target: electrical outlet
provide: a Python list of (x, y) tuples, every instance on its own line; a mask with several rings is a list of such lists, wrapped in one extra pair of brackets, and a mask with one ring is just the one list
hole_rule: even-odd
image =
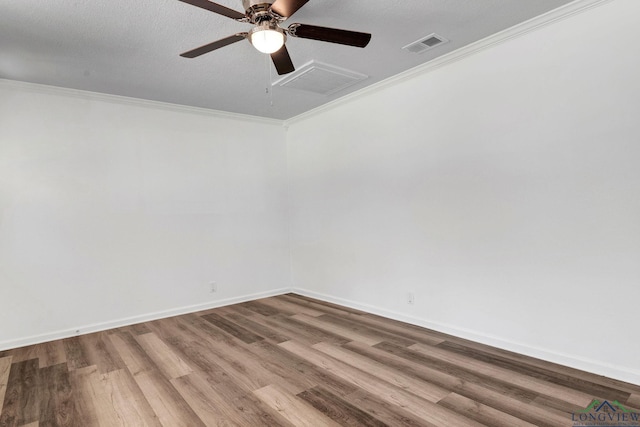
[(218, 288), (217, 285), (217, 283), (215, 281), (210, 283), (210, 292), (212, 293), (216, 293)]
[(409, 292), (408, 294), (407, 292), (407, 303), (411, 305), (414, 305), (415, 301), (415, 298), (413, 293)]

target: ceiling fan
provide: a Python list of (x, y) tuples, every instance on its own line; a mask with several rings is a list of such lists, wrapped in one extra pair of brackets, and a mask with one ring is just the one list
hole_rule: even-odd
[(179, 56), (187, 58), (194, 58), (247, 38), (255, 48), (261, 52), (269, 54), (279, 75), (290, 73), (295, 69), (285, 44), (287, 36), (316, 40), (364, 48), (369, 42), (372, 34), (296, 23), (290, 25), (286, 28), (281, 28), (279, 24), (287, 19), (310, 0), (242, 0), (245, 14), (208, 0), (179, 0), (210, 11), (244, 23), (249, 23), (255, 25), (250, 31), (235, 34), (183, 53)]

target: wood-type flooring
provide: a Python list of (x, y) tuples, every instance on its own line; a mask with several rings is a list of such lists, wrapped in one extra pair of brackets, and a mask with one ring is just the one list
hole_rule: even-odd
[(533, 426), (573, 426), (572, 414), (587, 408), (595, 400), (620, 403), (630, 415), (640, 411), (640, 387), (534, 359), (381, 317), (297, 295), (289, 294), (106, 331), (0, 352), (0, 426), (136, 426), (196, 427), (201, 426)]

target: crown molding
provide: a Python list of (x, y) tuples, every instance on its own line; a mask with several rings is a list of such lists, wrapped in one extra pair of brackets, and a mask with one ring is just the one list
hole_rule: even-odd
[(512, 39), (519, 37), (586, 11), (613, 1), (614, 0), (577, 0), (509, 28), (434, 59), (430, 61), (381, 81), (316, 108), (284, 121), (285, 128), (290, 125), (313, 117), (344, 104), (390, 87), (420, 75), (423, 75)]
[(176, 112), (201, 115), (224, 119), (236, 120), (278, 126), (283, 126), (282, 120), (222, 111), (190, 106), (136, 98), (61, 87), (6, 79), (0, 79), (0, 87), (16, 88), (22, 91), (76, 98), (91, 101), (100, 101), (109, 103)]

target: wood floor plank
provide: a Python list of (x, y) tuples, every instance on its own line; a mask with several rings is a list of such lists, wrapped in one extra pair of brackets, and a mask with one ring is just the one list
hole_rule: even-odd
[(202, 312), (197, 312), (193, 314), (201, 316), (206, 314), (215, 313), (226, 316), (226, 315), (231, 313), (238, 314), (246, 318), (250, 318), (257, 313), (248, 309), (242, 306), (242, 304), (234, 304), (234, 305), (219, 307), (214, 309), (206, 310)]
[(163, 426), (186, 427), (196, 427), (205, 425), (176, 389), (160, 373), (153, 371), (144, 371), (133, 377), (158, 418)]
[(80, 339), (77, 337), (73, 337), (71, 338), (67, 338), (62, 341), (65, 351), (67, 363), (70, 370), (77, 369), (87, 367), (91, 365), (86, 356), (84, 348), (82, 346)]
[(157, 327), (156, 322), (150, 323), (150, 329), (160, 337), (194, 370), (211, 378), (215, 378), (220, 382), (230, 380), (231, 377), (216, 360), (219, 360), (211, 348), (211, 342), (195, 332), (196, 331), (185, 325), (172, 319), (168, 322), (163, 322), (163, 327)]
[(200, 376), (196, 375), (187, 375), (170, 381), (206, 426), (241, 426), (241, 423), (237, 421), (237, 416), (232, 409), (227, 404), (226, 399), (213, 389), (207, 381)]
[(505, 357), (479, 350), (470, 348), (463, 345), (447, 341), (436, 346), (439, 348), (462, 355), (471, 357), (476, 360), (488, 363), (494, 366), (505, 368), (511, 371), (543, 380), (550, 383), (568, 387), (576, 387), (582, 390), (583, 392), (595, 397), (605, 398), (612, 401), (616, 401), (625, 402), (630, 397), (630, 393), (607, 386), (578, 378), (563, 373), (559, 373), (547, 368), (535, 366)]
[(272, 316), (270, 317), (262, 317), (261, 319), (266, 325), (284, 333), (290, 334), (294, 336), (296, 341), (309, 345), (315, 344), (319, 342), (329, 342), (337, 344), (344, 344), (351, 340), (333, 332), (321, 329), (288, 316)]
[(227, 317), (235, 323), (241, 326), (257, 335), (261, 336), (265, 339), (278, 343), (290, 340), (291, 338), (290, 334), (284, 334), (263, 324), (257, 322), (238, 313), (228, 312)]
[[(154, 333), (163, 339), (169, 337), (181, 337), (183, 332), (187, 328), (182, 323), (178, 322), (179, 316), (177, 317), (172, 317), (154, 321), (145, 324), (147, 328), (148, 332), (146, 333), (152, 332)], [(119, 328), (118, 331), (122, 331), (122, 328)]]
[(448, 408), (469, 418), (492, 427), (536, 427), (536, 425), (507, 414), (491, 407), (477, 402), (453, 392), (445, 398), (439, 401), (438, 405)]
[(372, 394), (360, 389), (353, 393), (344, 397), (345, 400), (392, 427), (398, 426), (407, 427), (434, 427), (435, 425), (408, 412), (401, 407), (380, 398)]
[(548, 415), (554, 414), (560, 417), (567, 418), (568, 415), (585, 408), (583, 406), (567, 402), (563, 400), (556, 399), (548, 396), (541, 395), (537, 397), (528, 404), (530, 408), (534, 407), (543, 408)]
[(400, 336), (398, 334), (382, 331), (381, 328), (374, 328), (352, 319), (348, 318), (342, 318), (331, 315), (325, 314), (318, 317), (318, 319), (329, 324), (342, 328), (346, 328), (358, 334), (369, 337), (379, 342), (384, 341), (407, 347), (416, 343), (416, 340)]
[(155, 363), (133, 337), (129, 332), (117, 332), (109, 335), (109, 339), (123, 361), (126, 367), (134, 377), (140, 373), (149, 370), (156, 369)]
[(243, 425), (247, 426), (266, 427), (298, 427), (289, 422), (278, 413), (266, 404), (262, 402), (259, 398), (251, 393), (233, 400), (232, 405), (244, 421)]
[(305, 299), (299, 298), (291, 294), (286, 294), (278, 297), (281, 299), (303, 307), (308, 307), (321, 312), (325, 314), (331, 314), (339, 316), (344, 316), (349, 317), (360, 316), (361, 314), (347, 308), (343, 307), (339, 307), (334, 305), (328, 304), (324, 304), (316, 300)]
[(217, 365), (222, 368), (226, 376), (243, 385), (247, 391), (252, 391), (270, 384), (278, 384), (295, 394), (301, 391), (296, 385), (289, 382), (271, 372), (272, 367), (268, 361), (253, 357), (248, 357), (250, 353), (240, 340), (226, 336), (224, 340), (210, 339), (209, 332), (217, 333), (215, 327), (203, 319), (191, 319), (189, 325), (189, 331), (184, 333), (192, 333), (215, 359)]
[[(87, 365), (89, 366), (93, 365), (97, 366), (100, 373), (105, 373), (124, 368), (124, 363), (113, 346), (108, 337), (108, 333), (104, 332), (99, 332), (78, 337), (78, 341), (82, 349), (82, 353)], [(76, 361), (71, 363), (77, 363)]]
[[(636, 394), (633, 394), (628, 398), (626, 403), (635, 408), (640, 408), (640, 393)], [(1, 369), (0, 371), (1, 373)]]
[(385, 427), (388, 425), (373, 416), (330, 392), (320, 387), (315, 387), (297, 395), (304, 400), (317, 410), (338, 423), (343, 426), (351, 426), (356, 427), (360, 426), (367, 427)]
[(176, 320), (178, 325), (183, 328), (183, 333), (198, 337), (203, 340), (220, 345), (225, 344), (230, 346), (234, 346), (241, 341), (232, 335), (215, 326), (210, 322), (206, 321), (202, 316), (185, 315), (177, 318)]
[(162, 338), (181, 359), (185, 361), (189, 366), (193, 370), (209, 376), (219, 378), (219, 382), (227, 379), (227, 375), (221, 366), (214, 362), (210, 352), (202, 342), (194, 341), (178, 336), (168, 336)]
[(296, 426), (323, 427), (340, 427), (340, 425), (297, 397), (289, 394), (275, 385), (270, 385), (253, 392), (257, 397), (276, 411), (280, 415), (291, 423)]
[(415, 331), (411, 329), (396, 325), (392, 323), (387, 323), (377, 318), (373, 318), (370, 316), (352, 316), (347, 319), (353, 323), (360, 324), (364, 326), (386, 334), (412, 341), (415, 343), (420, 342), (429, 345), (436, 345), (442, 343), (445, 339), (437, 334), (433, 334), (427, 330)]
[(335, 309), (346, 312), (350, 315), (369, 315), (366, 312), (352, 308), (336, 304), (326, 301), (315, 299), (309, 297), (294, 293), (289, 293), (282, 296), (287, 300), (295, 299), (301, 303), (309, 302), (315, 305), (319, 305)]
[(314, 327), (340, 336), (351, 341), (358, 341), (373, 346), (383, 341), (382, 339), (370, 337), (354, 331), (349, 328), (330, 324), (318, 318), (309, 316), (302, 314), (297, 314), (291, 317), (291, 318), (307, 324)]
[(75, 405), (72, 395), (72, 389), (66, 362), (61, 364), (50, 366), (40, 369), (40, 389), (41, 387), (39, 406), (40, 418), (39, 423), (45, 426), (73, 426), (77, 425)]
[(278, 344), (286, 349), (335, 374), (382, 399), (399, 406), (420, 418), (435, 425), (454, 427), (455, 426), (466, 427), (483, 425), (465, 417), (459, 415), (428, 400), (381, 380), (376, 377), (328, 356), (318, 351), (292, 341)]
[(59, 339), (58, 341), (48, 342), (35, 345), (35, 357), (38, 358), (40, 368), (42, 368), (57, 365), (62, 363), (66, 363), (66, 356), (62, 342)]
[(276, 308), (262, 303), (258, 300), (255, 301), (253, 301), (240, 304), (240, 308), (247, 309), (263, 316), (272, 316), (285, 314), (286, 315), (291, 315), (296, 313), (292, 311), (282, 311)]
[(279, 415), (250, 392), (233, 381), (232, 380), (221, 382), (216, 378), (205, 376), (199, 376), (206, 381), (219, 398), (218, 404), (228, 407), (222, 409), (231, 412), (231, 418), (236, 417), (242, 425), (253, 426), (291, 426), (291, 424)]
[(429, 345), (438, 345), (446, 339), (438, 334), (433, 334), (431, 331), (425, 330), (416, 331), (410, 328), (405, 328), (392, 322), (386, 322), (376, 317), (366, 316), (361, 316), (357, 317), (351, 317), (348, 319), (352, 322), (358, 323), (385, 333), (394, 335), (418, 343), (418, 342)]
[(75, 369), (70, 372), (70, 380), (75, 392), (74, 401), (75, 399), (76, 421), (76, 425), (115, 427), (120, 426), (117, 415), (111, 403), (110, 397), (106, 392), (100, 381), (99, 374), (96, 366), (90, 366), (88, 367)]
[(2, 412), (4, 401), (5, 395), (9, 378), (9, 375), (13, 359), (13, 356), (7, 356), (0, 358), (0, 415)]
[[(485, 387), (497, 391), (524, 402), (530, 402), (540, 395), (533, 391), (513, 384), (507, 381), (497, 379), (485, 374), (469, 369), (464, 365), (443, 360), (430, 356), (424, 353), (419, 353), (407, 348), (384, 342), (373, 347), (387, 353), (398, 356), (405, 360), (429, 367), (443, 373), (452, 375), (461, 381), (478, 384), (482, 384)], [(351, 347), (351, 343), (345, 345)]]
[(135, 338), (128, 333), (112, 334), (110, 337), (116, 348), (143, 394), (162, 424), (174, 426), (194, 427), (204, 425), (192, 409), (184, 400), (177, 391), (161, 372), (153, 360), (138, 343)]
[(143, 323), (137, 323), (139, 324), (130, 325), (129, 327), (132, 333), (132, 334), (137, 335), (147, 334), (147, 333), (151, 332), (147, 324)]
[(153, 333), (145, 333), (147, 334), (137, 335), (135, 338), (149, 356), (156, 364), (164, 375), (169, 379), (177, 378), (183, 376), (188, 375), (193, 372), (189, 365), (171, 350), (172, 349)]
[(14, 349), (9, 350), (5, 352), (2, 352), (6, 355), (4, 357), (12, 356), (13, 360), (13, 363), (21, 362), (33, 359), (39, 359), (38, 350), (38, 344), (31, 346), (26, 346)]
[(495, 355), (518, 362), (522, 362), (526, 365), (543, 369), (572, 377), (578, 378), (604, 386), (631, 393), (640, 393), (640, 385), (633, 384), (626, 382), (583, 371), (573, 368), (553, 363), (497, 348), (489, 346), (484, 344), (452, 337), (444, 341), (454, 342), (469, 348), (477, 350), (480, 352)]
[(278, 297), (273, 297), (256, 300), (262, 304), (270, 306), (278, 310), (278, 314), (284, 313), (299, 314), (303, 314), (312, 317), (317, 317), (326, 314), (321, 311), (316, 310), (307, 306), (296, 304), (291, 303), (285, 300)]
[(386, 365), (397, 369), (413, 377), (425, 380), (455, 392), (477, 402), (494, 408), (528, 422), (543, 427), (548, 427), (565, 424), (567, 417), (567, 413), (559, 414), (532, 405), (531, 403), (538, 395), (486, 377), (467, 374), (459, 369), (452, 370), (448, 367), (444, 367), (429, 363), (419, 363), (390, 352), (367, 346), (360, 343), (352, 342), (344, 346), (349, 349)]
[(360, 315), (348, 310), (350, 309), (339, 308), (330, 305), (322, 304), (317, 301), (307, 300), (297, 298), (291, 294), (285, 294), (278, 297), (285, 301), (304, 307), (308, 307), (321, 312), (324, 314), (332, 314), (336, 316), (355, 317)]
[(363, 356), (340, 347), (338, 347), (325, 343), (320, 343), (313, 346), (313, 348), (347, 364), (364, 371), (403, 390), (407, 391), (432, 402), (437, 402), (451, 393), (452, 391), (425, 381), (421, 381)]
[(298, 356), (281, 348), (280, 346), (271, 344), (267, 342), (259, 342), (251, 345), (253, 351), (256, 356), (270, 362), (273, 372), (284, 379), (288, 382), (297, 386), (302, 390), (310, 389), (315, 387), (321, 385), (326, 389), (340, 396), (355, 392), (357, 388), (339, 377), (319, 368)]
[(39, 380), (39, 368), (38, 359), (32, 359), (11, 364), (10, 370), (6, 388), (3, 408), (0, 417), (0, 426), (17, 426), (33, 422), (39, 420), (39, 401), (40, 397)]
[(367, 314), (356, 318), (352, 318), (352, 321), (360, 322), (379, 329), (386, 332), (396, 333), (400, 336), (430, 345), (435, 345), (453, 337), (446, 335), (446, 334), (427, 329), (414, 325), (404, 323), (393, 319), (385, 318), (371, 314)]
[(207, 314), (201, 317), (206, 320), (218, 328), (246, 343), (251, 343), (265, 339), (261, 336), (257, 335), (237, 324), (215, 313)]
[(594, 399), (586, 393), (554, 384), (550, 384), (540, 380), (479, 361), (470, 357), (458, 355), (432, 346), (428, 346), (419, 343), (409, 347), (411, 350), (431, 356), (443, 360), (465, 365), (469, 369), (494, 377), (548, 396), (554, 396), (571, 403), (585, 407)]
[(162, 427), (161, 423), (135, 381), (129, 371), (125, 369), (121, 369), (104, 374), (101, 379), (105, 392), (110, 397), (112, 406), (119, 424), (123, 426), (158, 427)]
[(219, 383), (195, 374), (188, 375), (171, 381), (207, 426), (216, 425), (224, 426), (228, 425), (239, 426), (291, 426), (288, 422), (245, 391), (239, 388), (232, 382)]
[(349, 339), (340, 336), (340, 335), (325, 331), (294, 319), (289, 316), (271, 316), (267, 317), (257, 314), (251, 319), (264, 324), (278, 333), (281, 334), (295, 337), (297, 341), (310, 345), (325, 341), (341, 344), (349, 342)]

